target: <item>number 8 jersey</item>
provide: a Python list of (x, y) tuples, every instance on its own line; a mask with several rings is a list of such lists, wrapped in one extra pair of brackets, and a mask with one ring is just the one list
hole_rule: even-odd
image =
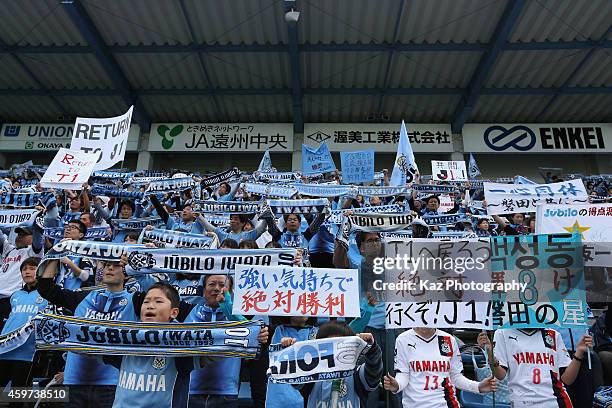
[(566, 349), (561, 335), (557, 331), (548, 329), (529, 330), (511, 329), (504, 329), (495, 331), (494, 340), (494, 354), (500, 365), (508, 370), (507, 374), (511, 400), (514, 407), (563, 408), (571, 408), (572, 404), (560, 378), (560, 369), (568, 366), (572, 362)]
[(445, 332), (438, 329), (430, 339), (425, 339), (411, 329), (403, 333), (396, 339), (395, 354), (395, 361), (396, 379), (400, 386), (399, 391), (403, 391), (402, 404), (404, 408), (460, 408), (456, 394), (456, 390), (451, 379), (461, 378), (463, 380), (461, 389), (465, 388), (469, 391), (478, 393), (478, 383), (467, 379), (462, 376), (463, 366), (456, 338)]

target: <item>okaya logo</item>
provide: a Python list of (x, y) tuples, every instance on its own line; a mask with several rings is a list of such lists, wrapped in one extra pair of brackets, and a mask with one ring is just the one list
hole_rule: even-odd
[(184, 127), (183, 125), (176, 125), (171, 129), (166, 125), (161, 125), (157, 127), (157, 132), (162, 138), (162, 147), (167, 150), (171, 148), (174, 142), (173, 138), (182, 132)]

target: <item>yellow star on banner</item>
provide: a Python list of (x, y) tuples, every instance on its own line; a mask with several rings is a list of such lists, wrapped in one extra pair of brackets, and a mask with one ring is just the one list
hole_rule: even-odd
[(562, 228), (571, 233), (575, 232), (579, 232), (581, 234), (581, 238), (584, 240), (583, 232), (587, 231), (588, 230), (592, 228), (590, 227), (581, 227), (578, 222), (577, 219), (574, 224), (570, 227), (564, 227)]

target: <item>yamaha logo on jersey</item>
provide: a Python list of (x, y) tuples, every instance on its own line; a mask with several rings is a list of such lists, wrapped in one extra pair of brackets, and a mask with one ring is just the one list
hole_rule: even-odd
[(153, 368), (160, 370), (164, 368), (166, 365), (166, 358), (164, 357), (155, 357), (152, 363)]
[(555, 332), (552, 330), (542, 330), (542, 333), (544, 344), (546, 347), (556, 351), (556, 339)]
[(441, 355), (447, 357), (451, 357), (453, 354), (453, 349), (451, 341), (451, 338), (447, 336), (438, 336), (438, 339), (439, 351)]

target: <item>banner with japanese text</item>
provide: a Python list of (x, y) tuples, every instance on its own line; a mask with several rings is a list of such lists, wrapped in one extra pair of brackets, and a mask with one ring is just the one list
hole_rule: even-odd
[[(377, 152), (396, 152), (400, 136), (399, 128), (393, 123), (382, 124), (368, 123), (305, 123), (304, 128), (304, 143), (312, 146), (316, 146), (325, 141), (332, 152), (352, 151), (358, 150), (373, 149)], [(453, 152), (452, 130), (449, 124), (416, 124), (410, 123), (407, 133), (408, 139), (415, 153), (438, 153), (442, 152), (447, 153)]]
[(520, 290), (496, 291), (491, 292), (491, 315), (494, 328), (521, 328), (550, 327), (554, 325), (561, 327), (582, 327), (587, 325), (587, 307), (584, 283), (583, 250), (579, 234), (541, 234), (529, 235), (491, 237), (491, 281), (503, 283), (508, 282), (519, 282), (528, 285)]
[(556, 183), (544, 184), (507, 184), (484, 182), (485, 198), (487, 202), (486, 210), (488, 215), (536, 212), (538, 204), (556, 204), (563, 205), (584, 204), (588, 202), (588, 194), (581, 179)]
[(236, 265), (235, 270), (234, 298), (233, 313), (247, 315), (294, 316), (359, 317), (360, 313), (358, 274), (357, 269), (339, 269), (272, 266)]
[(564, 205), (539, 205), (536, 217), (536, 232), (541, 234), (560, 233), (579, 233), (583, 241), (585, 274), (585, 283), (587, 302), (612, 302), (612, 204)]
[(431, 160), (432, 174), (433, 180), (444, 181), (468, 181), (468, 176), (465, 161), (447, 161)]
[(243, 152), (293, 152), (293, 126), (289, 123), (158, 123), (152, 125), (149, 139), (148, 150), (152, 152), (218, 152), (238, 153)]
[(368, 183), (374, 181), (374, 150), (366, 150), (364, 151), (341, 152), (341, 158), (342, 180), (344, 184), (351, 184)]

